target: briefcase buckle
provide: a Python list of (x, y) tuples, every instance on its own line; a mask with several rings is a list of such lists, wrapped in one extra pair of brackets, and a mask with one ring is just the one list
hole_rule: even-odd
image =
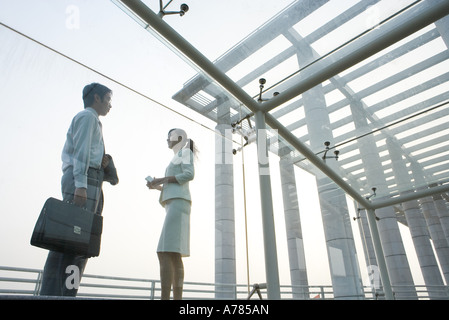
[(81, 227), (77, 226), (74, 226), (74, 230), (72, 231), (76, 234), (79, 234), (80, 236), (81, 232)]

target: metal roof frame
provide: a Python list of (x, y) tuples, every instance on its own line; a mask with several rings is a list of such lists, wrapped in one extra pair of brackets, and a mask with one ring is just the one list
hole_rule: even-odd
[[(211, 83), (217, 85), (249, 110), (248, 114), (253, 113), (257, 128), (270, 128), (277, 130), (281, 139), (303, 156), (341, 188), (368, 212), (368, 217), (386, 299), (393, 299), (391, 287), (376, 224), (374, 211), (377, 209), (449, 191), (449, 184), (442, 183), (438, 186), (421, 188), (417, 186), (413, 192), (402, 192), (372, 201), (365, 197), (325, 162), (292, 132), (291, 128), (284, 125), (270, 112), (312, 88), (328, 80), (348, 98), (361, 93), (352, 92), (344, 83), (339, 81), (338, 75), (382, 50), (433, 23), (449, 14), (449, 2), (444, 0), (426, 1), (417, 1), (407, 9), (407, 15), (399, 15), (379, 25), (317, 60), (307, 66), (308, 71), (306, 76), (294, 75), (296, 81), (292, 86), (283, 89), (282, 93), (261, 104), (252, 97), (224, 72), (234, 64), (225, 65), (225, 60), (219, 60), (214, 63), (208, 59), (139, 0), (120, 0), (123, 4), (140, 19), (145, 28), (151, 29), (160, 39), (200, 71), (200, 76), (191, 80), (199, 89)], [(279, 299), (280, 295), (277, 259), (272, 212), (271, 186), (269, 176), (260, 175), (260, 180), (264, 241), (266, 256), (267, 290), (269, 299)], [(324, 0), (317, 1), (305, 0), (294, 4), (288, 9), (293, 10), (298, 14), (283, 18), (287, 24), (293, 25), (297, 20), (288, 20), (293, 16), (300, 17), (304, 11), (302, 5), (312, 8), (328, 2)], [(378, 84), (377, 89), (389, 82), (393, 83), (401, 79), (401, 75), (395, 75)], [(252, 46), (260, 46), (272, 40), (261, 37)], [(291, 50), (285, 50), (277, 56), (283, 59), (292, 54)], [(378, 121), (374, 115), (366, 113), (366, 108), (362, 108), (370, 122)], [(290, 32), (289, 37), (299, 42), (304, 40), (297, 34)], [(422, 67), (434, 63), (438, 58), (446, 59), (442, 56), (421, 63)], [(218, 102), (211, 102), (205, 111), (209, 112), (218, 106)], [(351, 9), (355, 13), (363, 8), (355, 6)], [(239, 50), (245, 43), (241, 42), (233, 50)], [(269, 22), (260, 29), (272, 27)], [(332, 28), (332, 22), (328, 22), (325, 28)], [(436, 99), (440, 102), (448, 97), (443, 96)], [(376, 3), (376, 0), (370, 0), (363, 3)], [(268, 64), (276, 63), (275, 57)], [(398, 50), (393, 54), (402, 54)], [(340, 118), (340, 123), (347, 121)], [(363, 68), (370, 68), (369, 64)], [(322, 29), (315, 32), (323, 32)]]
[[(426, 2), (418, 3), (406, 17), (392, 20), (372, 30), (364, 36), (338, 50), (335, 55), (326, 56), (312, 66), (313, 70), (307, 78), (301, 79), (294, 85), (287, 89), (277, 96), (261, 104), (248, 94), (237, 84), (226, 75), (221, 68), (219, 59), (215, 64), (208, 59), (139, 0), (122, 0), (120, 1), (136, 14), (158, 34), (172, 47), (224, 89), (253, 113), (260, 111), (264, 113), (266, 124), (272, 128), (278, 130), (280, 136), (332, 180), (364, 208), (373, 210), (430, 195), (449, 191), (449, 185), (443, 185), (388, 199), (380, 199), (369, 201), (355, 189), (310, 149), (306, 144), (301, 141), (287, 128), (269, 112), (317, 85), (335, 76), (380, 51), (449, 14), (449, 3), (445, 1), (434, 1), (431, 6)], [(300, 12), (302, 3), (300, 1), (294, 9)], [(320, 5), (322, 1), (311, 1), (310, 5)]]

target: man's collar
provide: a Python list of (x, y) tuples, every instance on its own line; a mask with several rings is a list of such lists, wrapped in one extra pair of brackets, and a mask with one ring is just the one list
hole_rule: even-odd
[(99, 118), (99, 116), (96, 110), (90, 107), (88, 107), (85, 109), (91, 112), (95, 115), (98, 120)]

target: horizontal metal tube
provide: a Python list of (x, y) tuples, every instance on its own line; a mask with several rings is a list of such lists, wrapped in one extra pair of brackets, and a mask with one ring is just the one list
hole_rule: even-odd
[(371, 208), (376, 209), (391, 206), (409, 201), (416, 200), (436, 194), (444, 193), (449, 191), (449, 184), (445, 184), (447, 185), (443, 185), (435, 187), (424, 189), (419, 190), (415, 192), (402, 194), (396, 198), (392, 198), (384, 200), (379, 200), (373, 201), (370, 205)]
[[(389, 22), (352, 43), (326, 58), (314, 65), (311, 75), (299, 81), (299, 82), (263, 104), (260, 110), (267, 112), (294, 98), (328, 79), (353, 66), (367, 58), (417, 31), (449, 14), (449, 1), (445, 0), (434, 0), (432, 1), (424, 1), (411, 10), (415, 10), (402, 23), (398, 23), (395, 19)], [(401, 19), (400, 15), (397, 19)]]
[(356, 201), (361, 205), (367, 208), (371, 208), (371, 203), (363, 197), (345, 181), (338, 175), (319, 157), (315, 155), (312, 151), (270, 114), (266, 114), (265, 119), (267, 124), (272, 128), (278, 130), (278, 134), (282, 137), (304, 156), (313, 164), (326, 175), (331, 179), (347, 193)]

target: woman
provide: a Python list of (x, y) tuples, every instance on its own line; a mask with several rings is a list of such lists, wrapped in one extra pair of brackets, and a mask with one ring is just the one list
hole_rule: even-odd
[(190, 256), (190, 221), (191, 199), (189, 188), (189, 181), (193, 180), (194, 176), (194, 166), (193, 161), (195, 150), (194, 144), (191, 139), (187, 139), (187, 135), (183, 129), (171, 129), (168, 134), (168, 147), (173, 150), (174, 156), (167, 168), (163, 178), (155, 178), (146, 185), (151, 189), (156, 189), (161, 191), (159, 201), (166, 211), (166, 215), (163, 227), (157, 248), (157, 252), (160, 264), (161, 288), (162, 290), (161, 299), (166, 300), (170, 299), (171, 286), (173, 285), (173, 296), (174, 300), (178, 300), (182, 299), (182, 294), (184, 278), (184, 270), (182, 258)]

